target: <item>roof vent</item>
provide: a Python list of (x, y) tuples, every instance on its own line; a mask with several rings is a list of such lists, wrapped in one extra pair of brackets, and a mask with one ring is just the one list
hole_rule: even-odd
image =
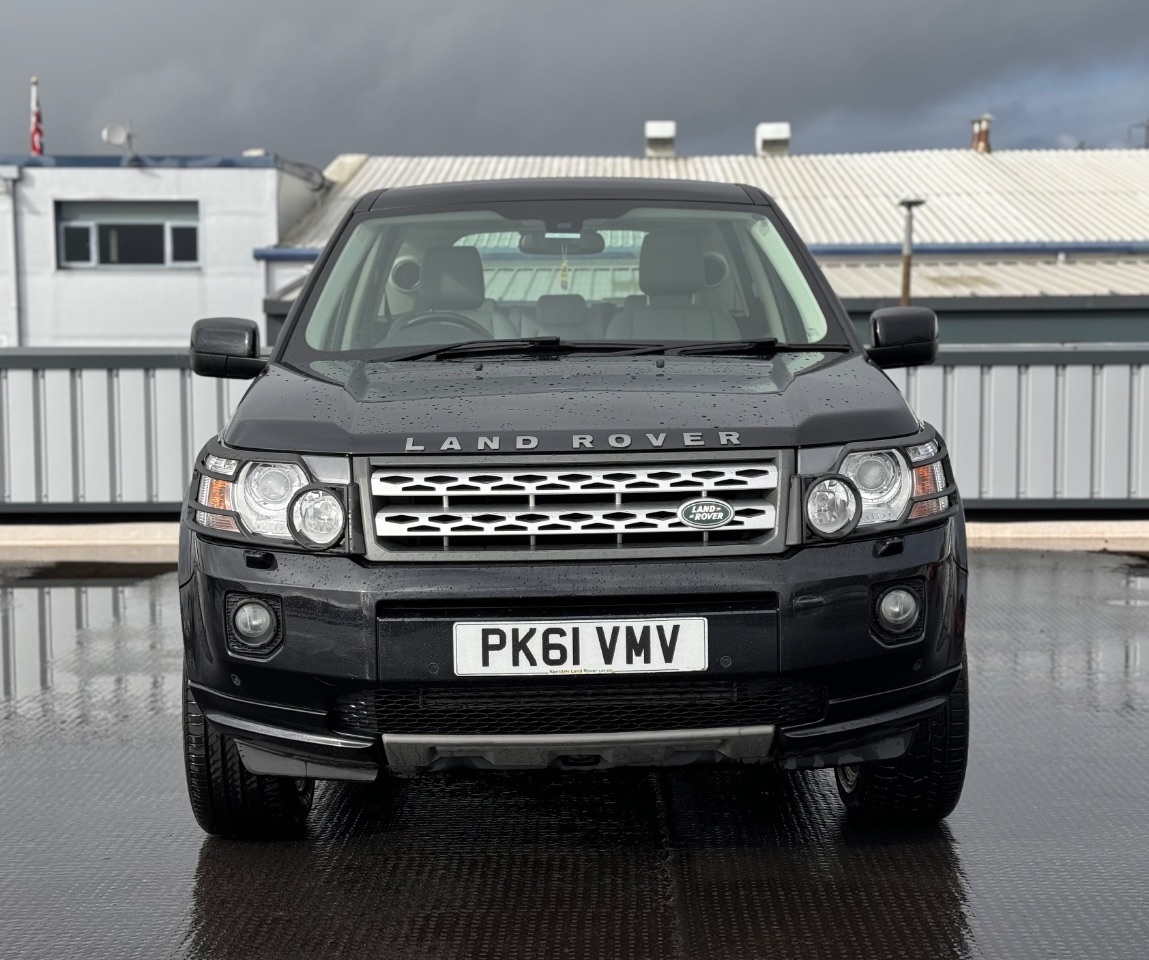
[(972, 138), (971, 149), (977, 153), (991, 153), (990, 131), (993, 118), (991, 114), (986, 113), (972, 121)]
[(791, 125), (787, 122), (764, 122), (758, 124), (755, 129), (755, 150), (758, 156), (780, 156), (788, 154), (791, 136)]
[(645, 124), (645, 153), (646, 157), (666, 158), (675, 156), (676, 128), (676, 121), (665, 121), (647, 120)]

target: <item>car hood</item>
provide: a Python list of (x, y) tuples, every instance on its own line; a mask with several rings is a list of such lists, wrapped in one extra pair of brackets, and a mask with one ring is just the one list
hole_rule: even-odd
[(918, 431), (918, 422), (889, 378), (863, 356), (800, 351), (763, 359), (715, 357), (586, 357), (373, 363), (330, 361), (315, 364), (316, 377), (274, 363), (252, 383), (222, 436), (226, 444), (250, 450), (343, 454), (521, 453), (728, 447), (762, 448), (799, 447), (906, 436)]

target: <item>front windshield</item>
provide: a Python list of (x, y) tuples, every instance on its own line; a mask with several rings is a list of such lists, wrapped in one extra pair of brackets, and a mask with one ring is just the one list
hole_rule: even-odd
[(627, 206), (617, 201), (512, 202), (488, 209), (371, 218), (355, 224), (313, 291), (286, 348), (286, 357), (304, 361), (359, 357), (383, 360), (421, 346), (530, 337), (558, 337), (564, 343), (730, 342), (768, 338), (792, 346), (845, 341), (836, 320), (830, 320), (779, 229), (764, 213), (735, 207)]

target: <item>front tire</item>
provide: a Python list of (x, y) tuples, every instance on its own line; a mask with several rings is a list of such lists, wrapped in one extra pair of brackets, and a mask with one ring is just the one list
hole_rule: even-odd
[(196, 820), (207, 834), (238, 839), (281, 839), (300, 835), (312, 805), (315, 781), (251, 774), (244, 766), (234, 740), (213, 727), (200, 710), (185, 679), (182, 719), (185, 766), (189, 797)]
[(894, 823), (928, 823), (942, 820), (954, 810), (962, 793), (968, 757), (969, 700), (966, 663), (963, 657), (962, 670), (943, 710), (936, 716), (919, 724), (910, 748), (902, 757), (892, 761), (876, 761), (837, 768), (835, 772), (839, 795), (851, 816), (868, 821)]

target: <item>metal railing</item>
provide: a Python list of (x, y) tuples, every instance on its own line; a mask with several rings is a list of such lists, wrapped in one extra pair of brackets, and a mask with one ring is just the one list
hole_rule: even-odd
[[(967, 346), (943, 348), (935, 366), (891, 372), (891, 377), (921, 418), (935, 424), (945, 435), (966, 504), (982, 508), (1149, 508), (1149, 343), (1145, 344)], [(195, 378), (183, 349), (101, 350), (23, 348), (0, 350), (0, 513), (175, 513), (182, 498), (200, 445), (223, 428), (249, 383)]]
[(936, 365), (891, 372), (891, 377), (920, 417), (938, 427), (947, 441), (959, 488), (967, 505), (976, 508), (1149, 508), (1149, 390), (1146, 386), (1149, 344), (1071, 344), (967, 346), (943, 348)]
[(248, 385), (246, 381), (208, 380), (193, 376), (186, 349), (101, 350), (20, 348), (0, 351), (0, 511), (172, 512), (178, 508), (191, 472), (192, 459), (205, 440), (221, 431)]

